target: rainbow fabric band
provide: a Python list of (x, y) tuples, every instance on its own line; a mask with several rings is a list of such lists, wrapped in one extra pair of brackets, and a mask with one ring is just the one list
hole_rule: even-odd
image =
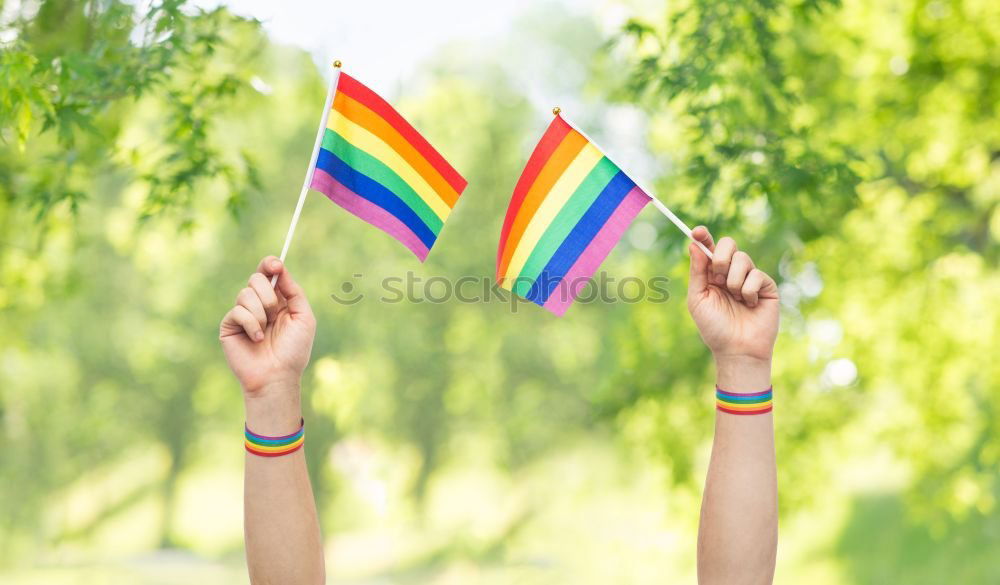
[(772, 411), (772, 388), (757, 393), (731, 393), (716, 387), (717, 410), (736, 415), (749, 415), (764, 414)]
[(255, 434), (245, 426), (245, 447), (248, 452), (263, 457), (276, 457), (293, 453), (302, 447), (304, 443), (304, 420), (301, 420), (299, 431), (288, 435), (279, 437), (271, 437)]

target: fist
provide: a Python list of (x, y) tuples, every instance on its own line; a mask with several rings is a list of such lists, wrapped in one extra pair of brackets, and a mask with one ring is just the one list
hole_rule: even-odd
[(688, 308), (706, 345), (710, 348), (717, 360), (727, 358), (750, 358), (770, 362), (779, 324), (779, 298), (777, 285), (770, 276), (756, 267), (752, 259), (746, 252), (740, 251), (732, 238), (722, 238), (716, 246), (707, 228), (700, 226), (692, 232), (692, 237), (714, 252), (712, 260), (693, 243), (689, 245), (691, 264), (688, 297)]
[[(235, 304), (224, 317), (220, 325), (219, 337), (228, 364), (247, 395), (259, 394), (270, 388), (298, 388), (302, 374), (309, 361), (316, 328), (316, 321), (304, 292), (277, 258), (269, 255), (261, 261), (256, 271), (249, 278), (246, 286), (236, 295)], [(271, 276), (277, 276), (276, 286), (272, 288), (270, 281)]]

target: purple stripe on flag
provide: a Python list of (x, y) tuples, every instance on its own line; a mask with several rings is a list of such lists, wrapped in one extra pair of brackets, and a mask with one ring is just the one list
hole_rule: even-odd
[(562, 316), (588, 282), (590, 278), (612, 250), (635, 217), (651, 200), (639, 187), (634, 187), (626, 196), (566, 274), (564, 278), (553, 291), (543, 306), (558, 316)]
[(328, 198), (359, 218), (380, 229), (396, 239), (413, 252), (422, 263), (426, 258), (430, 250), (411, 229), (389, 212), (355, 193), (339, 182), (323, 169), (316, 168), (312, 182), (311, 187), (325, 194)]

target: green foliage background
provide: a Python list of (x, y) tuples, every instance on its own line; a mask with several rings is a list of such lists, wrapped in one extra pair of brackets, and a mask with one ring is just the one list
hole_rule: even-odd
[[(399, 245), (316, 196), (309, 199), (290, 259), (318, 314), (320, 329), (305, 385), (310, 462), (327, 538), (331, 583), (640, 583), (692, 579), (697, 512), (712, 426), (710, 362), (683, 307), (686, 260), (676, 231), (648, 210), (604, 266), (611, 274), (673, 277), (670, 302), (577, 306), (562, 320), (524, 304), (377, 303), (379, 279), (412, 271), (421, 278), (492, 274), (496, 240), (511, 188), (548, 117), (528, 95), (584, 96), (576, 120), (600, 138), (624, 118), (641, 120), (635, 151), (651, 152), (655, 189), (679, 213), (737, 238), (780, 283), (785, 310), (775, 361), (782, 528), (777, 583), (990, 583), (1000, 580), (999, 482), (1000, 338), (1000, 4), (986, 0), (780, 1), (623, 3), (629, 21), (609, 34), (601, 17), (571, 18), (540, 4), (502, 44), (448, 47), (390, 98), (471, 181), (427, 264), (418, 265)], [(13, 583), (241, 582), (241, 399), (216, 346), (217, 323), (254, 264), (282, 241), (325, 85), (308, 55), (270, 43), (257, 23), (219, 10), (196, 10), (171, 0), (143, 9), (121, 1), (47, 0), (14, 8), (0, 1), (0, 322), (0, 576)], [(351, 308), (332, 301), (347, 281), (369, 297)], [(555, 72), (541, 89), (522, 86), (523, 67)]]

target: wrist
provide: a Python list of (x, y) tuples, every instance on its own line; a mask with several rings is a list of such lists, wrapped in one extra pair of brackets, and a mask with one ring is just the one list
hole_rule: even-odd
[(302, 416), (299, 381), (268, 384), (254, 391), (248, 391), (244, 393), (244, 400), (247, 426), (254, 432), (262, 435), (273, 436), (283, 436), (298, 430)]
[(302, 372), (290, 371), (281, 371), (260, 375), (255, 375), (246, 380), (238, 378), (240, 382), (244, 397), (247, 399), (263, 395), (294, 391), (297, 392), (301, 385), (301, 378)]
[(752, 356), (740, 355), (716, 355), (715, 359), (716, 371), (716, 384), (720, 389), (731, 392), (757, 392), (765, 390), (771, 386), (771, 360)]

